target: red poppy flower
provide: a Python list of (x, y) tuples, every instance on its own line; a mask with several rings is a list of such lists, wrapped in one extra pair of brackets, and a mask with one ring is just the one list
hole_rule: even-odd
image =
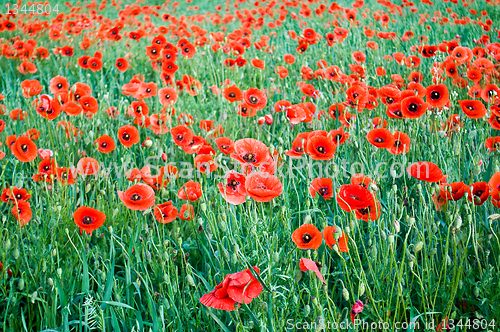
[(25, 98), (29, 98), (38, 95), (42, 91), (42, 87), (39, 81), (37, 80), (24, 80), (21, 84), (21, 88), (23, 91), (23, 95)]
[(237, 205), (245, 202), (247, 193), (245, 188), (245, 184), (246, 178), (244, 175), (231, 170), (225, 176), (225, 182), (220, 182), (217, 186), (223, 198), (230, 204)]
[(193, 205), (186, 203), (182, 205), (178, 215), (181, 220), (183, 220), (187, 221), (192, 220), (194, 216), (194, 212)]
[(495, 136), (497, 137), (491, 137), (485, 140), (485, 146), (488, 150), (493, 151), (500, 151), (500, 136)]
[(77, 175), (77, 173), (75, 170), (68, 167), (58, 167), (56, 170), (57, 174), (57, 178), (61, 184), (66, 185), (71, 185), (75, 183), (75, 179)]
[(292, 241), (296, 244), (299, 249), (317, 249), (321, 246), (323, 238), (321, 233), (314, 225), (310, 224), (304, 224), (301, 226), (292, 233)]
[(160, 104), (164, 106), (169, 106), (173, 105), (177, 102), (177, 98), (178, 98), (176, 90), (173, 88), (163, 88), (158, 91), (158, 92)]
[(117, 191), (119, 198), (123, 203), (126, 207), (132, 210), (136, 210), (143, 211), (153, 206), (155, 202), (155, 194), (153, 189), (149, 186), (145, 184), (136, 184), (131, 187), (124, 192), (122, 191)]
[(376, 128), (378, 129), (373, 129), (368, 132), (366, 136), (369, 142), (376, 147), (385, 149), (390, 148), (394, 145), (395, 140), (394, 136), (388, 129), (384, 128)]
[(96, 144), (97, 142), (99, 152), (106, 153), (106, 154), (112, 152), (115, 148), (115, 143), (113, 139), (108, 135), (103, 135), (101, 136), (95, 140), (94, 144)]
[(411, 143), (409, 136), (402, 132), (396, 131), (395, 131), (393, 135), (395, 139), (393, 145), (389, 148), (388, 149), (390, 153), (395, 155), (404, 154), (408, 153)]
[(324, 199), (328, 200), (333, 197), (333, 183), (332, 179), (328, 178), (315, 178), (311, 183), (309, 187), (309, 191), (313, 199), (316, 195), (316, 193), (319, 193)]
[(269, 149), (265, 144), (258, 140), (250, 138), (246, 138), (235, 141), (234, 146), (235, 152), (230, 157), (236, 160), (243, 164), (250, 164), (253, 166), (260, 166), (267, 158), (269, 154)]
[(243, 92), (235, 85), (233, 85), (223, 90), (223, 94), (226, 100), (230, 101), (228, 102), (233, 102), (243, 100)]
[(206, 173), (210, 173), (214, 172), (217, 168), (217, 166), (214, 161), (212, 155), (208, 154), (198, 154), (194, 159), (194, 164), (197, 169), (202, 173), (204, 174)]
[(128, 61), (124, 58), (117, 58), (116, 63), (115, 61), (115, 66), (120, 72), (124, 72), (128, 69), (129, 65)]
[(106, 219), (106, 215), (102, 212), (96, 209), (84, 206), (80, 206), (73, 214), (74, 222), (80, 229), (80, 234), (83, 230), (88, 234), (92, 234), (93, 231), (101, 227), (104, 223)]
[(315, 135), (308, 138), (307, 141), (306, 152), (312, 159), (317, 160), (328, 160), (332, 159), (334, 155), (336, 150), (336, 146), (332, 139), (331, 139), (326, 136), (319, 135)]
[(339, 192), (337, 196), (337, 202), (342, 210), (349, 212), (360, 209), (364, 209), (372, 203), (373, 199), (372, 195), (365, 187), (360, 185), (347, 184), (341, 186)]
[(324, 285), (326, 285), (326, 281), (325, 281), (323, 276), (320, 271), (317, 263), (312, 260), (304, 258), (301, 258), (299, 265), (300, 270), (304, 272), (307, 271), (311, 271), (315, 272), (316, 276), (322, 281)]
[(61, 76), (55, 76), (50, 80), (49, 85), (49, 89), (52, 94), (56, 94), (60, 91), (68, 91), (70, 87), (68, 82), (66, 78)]
[(421, 97), (416, 96), (412, 96), (406, 98), (401, 101), (401, 109), (402, 113), (405, 118), (414, 119), (420, 118), (427, 111), (428, 105)]
[(229, 276), (226, 276), (224, 280), (221, 284), (217, 285), (213, 291), (208, 294), (203, 295), (200, 299), (200, 303), (208, 307), (212, 307), (213, 308), (227, 311), (231, 311), (235, 310), (235, 304), (238, 303), (228, 296), (227, 290), (229, 282)]
[(282, 185), (280, 181), (276, 176), (265, 173), (256, 172), (248, 176), (245, 181), (245, 188), (248, 195), (258, 202), (268, 202), (282, 194), (283, 189)]
[(215, 143), (220, 151), (226, 155), (233, 153), (235, 151), (234, 147), (234, 143), (230, 138), (226, 137), (220, 137), (215, 139)]
[(126, 125), (119, 128), (118, 133), (118, 138), (121, 143), (126, 147), (129, 148), (133, 145), (139, 142), (139, 132), (136, 127), (128, 125)]
[(449, 101), (449, 92), (447, 87), (443, 84), (439, 84), (437, 85), (433, 85), (426, 88), (426, 98), (429, 105), (436, 108), (440, 108), (446, 105)]
[(343, 252), (348, 252), (348, 238), (346, 234), (342, 231), (341, 236), (338, 237), (338, 240), (335, 240), (336, 226), (328, 226), (323, 229), (322, 233), (326, 243), (331, 250), (333, 245), (337, 244), (340, 251)]
[(253, 108), (257, 110), (262, 110), (267, 104), (267, 98), (266, 94), (262, 91), (258, 89), (254, 88), (250, 88), (243, 93), (243, 98), (245, 102)]
[(88, 56), (83, 56), (79, 58), (78, 61), (77, 60), (79, 66), (83, 69), (88, 69), (89, 63), (88, 65), (88, 60), (92, 57)]
[(185, 183), (184, 183), (182, 187), (179, 189), (178, 194), (178, 198), (184, 200), (195, 201), (199, 199), (202, 195), (203, 194), (201, 186), (201, 184), (197, 182), (193, 181), (189, 181)]
[(490, 192), (490, 188), (487, 182), (476, 182), (467, 187), (466, 188), (466, 189), (468, 193), (468, 200), (472, 202), (476, 205), (482, 205), (488, 199)]
[(438, 166), (431, 162), (424, 161), (422, 162), (417, 162), (413, 164), (409, 167), (407, 169), (408, 174), (413, 177), (419, 180), (429, 182), (439, 182), (446, 179), (441, 170)]
[(374, 221), (378, 219), (380, 217), (381, 213), (381, 206), (380, 202), (376, 199), (372, 199), (367, 207), (360, 209), (356, 209), (355, 212), (356, 218), (360, 220), (369, 221)]
[(486, 84), (484, 88), (481, 91), (481, 98), (487, 103), (491, 104), (495, 104), (500, 98), (500, 88), (495, 84)]
[(488, 183), (488, 184), (492, 190), (493, 191), (500, 191), (500, 172), (496, 172), (498, 173), (493, 174)]
[[(246, 269), (246, 270), (228, 275), (229, 281), (227, 289), (227, 293), (230, 298), (239, 303), (249, 304), (252, 300), (260, 295), (263, 289), (263, 287), (260, 283), (254, 276), (250, 269)], [(253, 267), (254, 273), (260, 274), (260, 270), (256, 267)]]
[(457, 201), (461, 199), (465, 194), (467, 190), (467, 185), (466, 185), (462, 182), (452, 182), (454, 183), (447, 184), (443, 184), (441, 185), (441, 189), (439, 195), (442, 199)]
[(103, 63), (101, 59), (94, 57), (93, 57), (88, 60), (88, 68), (94, 72), (98, 71), (102, 69)]
[(98, 173), (100, 167), (99, 163), (96, 159), (89, 157), (84, 157), (79, 160), (77, 164), (77, 169), (79, 174), (83, 176), (92, 175), (94, 175)]
[(14, 206), (12, 207), (11, 211), (14, 216), (19, 223), (22, 228), (24, 226), (31, 220), (32, 216), (32, 211), (30, 205), (30, 203), (22, 200), (20, 200), (15, 202)]
[(1, 195), (0, 200), (6, 203), (18, 201), (22, 200), (27, 201), (31, 196), (32, 195), (28, 193), (26, 189), (16, 188), (18, 187), (14, 186), (10, 188), (4, 188)]
[(183, 125), (178, 125), (178, 126), (171, 128), (170, 132), (174, 141), (175, 144), (179, 146), (185, 146), (189, 144), (190, 144), (193, 139), (193, 132), (187, 126)]
[(481, 118), (485, 116), (487, 112), (486, 108), (482, 102), (478, 100), (460, 100), (458, 101), (462, 110), (469, 118), (473, 118), (476, 119)]
[(396, 86), (392, 85), (387, 85), (382, 87), (377, 91), (378, 95), (381, 99), (382, 103), (388, 106), (399, 102), (400, 98), (401, 92)]
[(171, 199), (170, 201), (157, 205), (154, 206), (154, 215), (156, 220), (161, 223), (169, 223), (173, 221), (177, 218), (178, 214), (178, 212), (177, 208), (173, 205)]
[(19, 136), (12, 145), (11, 150), (15, 157), (22, 162), (29, 162), (34, 160), (37, 156), (37, 147), (35, 143), (30, 140), (28, 136)]

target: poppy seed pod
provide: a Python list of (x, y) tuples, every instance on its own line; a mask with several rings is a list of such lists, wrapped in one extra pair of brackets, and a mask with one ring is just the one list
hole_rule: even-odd
[(342, 291), (342, 295), (345, 301), (349, 301), (349, 291), (345, 288), (343, 288)]
[(360, 282), (358, 290), (358, 297), (364, 296), (363, 295), (365, 292), (365, 286), (363, 282)]
[(422, 250), (423, 246), (424, 245), (422, 241), (419, 241), (413, 248), (413, 252), (416, 253), (417, 253)]

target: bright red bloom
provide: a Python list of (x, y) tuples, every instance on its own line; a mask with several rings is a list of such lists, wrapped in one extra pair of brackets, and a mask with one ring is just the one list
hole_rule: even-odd
[(272, 175), (266, 173), (262, 175), (262, 173), (256, 172), (248, 176), (245, 181), (245, 188), (248, 195), (258, 202), (268, 202), (282, 194), (283, 187), (280, 181), (276, 176)]
[(173, 221), (177, 218), (178, 214), (178, 210), (177, 209), (172, 203), (172, 201), (169, 201), (162, 204), (156, 205), (155, 204), (153, 211), (154, 211), (154, 215), (156, 220), (161, 223), (169, 223)]
[(178, 194), (178, 198), (184, 200), (195, 201), (199, 199), (202, 195), (203, 194), (201, 186), (201, 184), (197, 182), (193, 181), (188, 181), (179, 189)]
[(316, 195), (316, 193), (319, 193), (324, 199), (328, 200), (333, 197), (333, 183), (332, 179), (328, 178), (315, 178), (311, 183), (309, 187), (309, 191), (313, 199)]
[(312, 224), (304, 224), (301, 226), (292, 233), (292, 241), (296, 244), (299, 249), (318, 249), (321, 245), (323, 240), (321, 232)]
[(153, 206), (155, 202), (155, 193), (153, 189), (149, 186), (145, 184), (136, 184), (128, 189), (124, 192), (120, 191), (117, 192), (120, 199), (126, 207), (132, 210), (136, 210), (143, 211)]
[(92, 234), (93, 231), (97, 229), (103, 225), (106, 219), (106, 215), (102, 212), (98, 210), (89, 207), (83, 206), (77, 209), (73, 214), (74, 221), (76, 225), (80, 228), (80, 234), (83, 230), (88, 234)]
[(439, 167), (433, 163), (425, 161), (421, 162), (417, 162), (406, 169), (409, 175), (419, 180), (429, 182), (439, 182), (445, 179), (445, 177)]

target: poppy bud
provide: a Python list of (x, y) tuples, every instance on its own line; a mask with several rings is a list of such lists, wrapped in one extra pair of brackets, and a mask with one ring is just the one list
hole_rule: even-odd
[(387, 234), (385, 232), (381, 232), (380, 234), (382, 239), (383, 239), (385, 242), (387, 238)]
[(186, 278), (187, 283), (192, 287), (195, 287), (195, 283), (193, 277), (191, 275), (187, 275)]
[(251, 319), (250, 321), (248, 321), (247, 325), (251, 331), (252, 329), (253, 331), (254, 323)]
[(480, 293), (480, 291), (479, 287), (475, 287), (473, 293), (474, 291), (474, 295), (477, 297), (479, 297)]
[(43, 272), (45, 273), (47, 269), (47, 265), (46, 260), (43, 260), (42, 263), (42, 272)]
[(21, 278), (18, 282), (17, 286), (20, 292), (21, 291), (23, 290), (25, 286), (25, 282), (24, 279)]
[(493, 173), (498, 173), (500, 170), (499, 166), (498, 165), (494, 165), (493, 169)]
[(476, 176), (477, 175), (481, 173), (481, 169), (480, 166), (475, 166), (473, 170), (473, 172)]
[(417, 253), (422, 249), (424, 244), (422, 243), (424, 242), (420, 241), (413, 247), (413, 252), (416, 253)]
[(10, 239), (7, 239), (4, 243), (3, 247), (5, 251), (8, 251), (9, 250), (11, 246), (11, 242)]
[(227, 229), (226, 224), (224, 220), (220, 220), (218, 224), (221, 231), (225, 233)]
[(414, 225), (415, 221), (415, 218), (413, 217), (408, 217), (407, 221), (409, 226), (412, 227), (410, 226)]
[(302, 278), (303, 273), (302, 272), (301, 270), (298, 270), (295, 272), (294, 279), (297, 284)]
[(429, 256), (435, 256), (433, 255), (437, 254), (437, 248), (432, 248), (432, 249), (429, 254)]
[(38, 291), (34, 291), (30, 296), (31, 298), (31, 302), (34, 304), (37, 298), (38, 293), (36, 292)]
[(397, 191), (397, 185), (393, 184), (395, 185), (392, 185), (392, 190), (395, 194)]
[(332, 248), (335, 252), (335, 253), (339, 254), (339, 249), (337, 244), (334, 244), (332, 247)]
[(149, 139), (148, 139), (144, 141), (143, 146), (147, 148), (150, 148), (153, 144), (153, 142)]
[(351, 229), (349, 228), (351, 227), (347, 226), (344, 228), (344, 230), (346, 234), (350, 234)]
[(363, 282), (362, 281), (359, 285), (358, 292), (358, 297), (360, 297), (364, 294), (365, 290), (365, 286)]
[(16, 260), (19, 258), (20, 253), (18, 249), (16, 249), (18, 248), (14, 249), (12, 254), (15, 261)]
[(273, 254), (273, 258), (274, 262), (279, 262), (280, 258), (280, 256), (278, 252), (276, 252)]
[(377, 248), (374, 244), (370, 249), (370, 254), (372, 259), (376, 259), (377, 257)]
[(455, 222), (455, 226), (458, 230), (462, 225), (462, 220), (461, 216), (457, 214), (456, 217)]
[(448, 255), (446, 255), (446, 263), (449, 267), (452, 263), (452, 261), (450, 256)]
[(306, 215), (306, 218), (305, 216), (303, 224), (309, 224), (311, 221), (311, 217), (310, 215)]
[(345, 288), (342, 289), (342, 294), (345, 301), (348, 301), (349, 299), (349, 291)]
[(304, 317), (308, 317), (310, 313), (310, 307), (311, 306), (307, 305), (304, 307), (303, 316)]
[(61, 278), (62, 274), (62, 269), (60, 268), (59, 267), (56, 271), (59, 278)]
[(493, 214), (489, 216), (488, 215), (488, 220), (495, 221), (499, 219), (500, 219), (500, 214)]
[(48, 278), (47, 280), (47, 284), (51, 287), (53, 286), (53, 279), (52, 278)]
[(165, 163), (167, 160), (167, 155), (163, 152), (161, 156), (162, 159)]
[(54, 249), (52, 251), (52, 256), (56, 256), (57, 255), (57, 251), (58, 250)]
[(263, 125), (265, 122), (265, 118), (263, 117), (259, 117), (258, 122), (259, 125)]
[(394, 234), (389, 234), (388, 237), (388, 242), (390, 246), (391, 244), (391, 247), (394, 243), (394, 238), (395, 240)]

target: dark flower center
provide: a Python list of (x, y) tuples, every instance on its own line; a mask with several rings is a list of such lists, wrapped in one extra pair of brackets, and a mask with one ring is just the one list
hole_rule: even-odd
[(249, 99), (252, 104), (257, 104), (258, 100), (258, 98), (254, 96), (251, 96)]
[(414, 113), (417, 112), (418, 108), (418, 105), (415, 103), (411, 103), (408, 108), (410, 112)]
[(308, 243), (312, 240), (312, 236), (308, 233), (304, 233), (306, 234), (303, 234), (302, 239), (303, 242), (307, 244)]
[(183, 138), (184, 138), (182, 134), (178, 134), (176, 137), (177, 140), (181, 142), (182, 140), (183, 142)]
[(14, 196), (18, 199), (22, 199), (22, 195), (21, 194), (17, 194)]
[(65, 180), (68, 179), (68, 173), (67, 172), (63, 172), (62, 174), (61, 172), (61, 179)]
[(386, 101), (388, 104), (392, 104), (394, 102), (394, 98), (390, 97), (388, 97), (387, 96)]
[(103, 142), (102, 144), (101, 142), (101, 147), (105, 148), (109, 145), (105, 142)]
[(131, 200), (133, 201), (137, 201), (141, 199), (141, 196), (139, 194), (135, 193), (131, 196)]
[(51, 168), (47, 165), (43, 166), (43, 168), (44, 171), (49, 171), (50, 169)]
[(395, 140), (394, 146), (396, 147), (400, 147), (403, 143), (399, 140)]
[(436, 100), (438, 100), (441, 96), (439, 92), (437, 91), (432, 91), (430, 95), (431, 97), (431, 99)]
[(302, 153), (304, 151), (303, 147), (299, 146), (298, 146), (294, 148), (295, 152)]
[(321, 146), (318, 146), (316, 149), (317, 151), (323, 154), (323, 152), (324, 154), (326, 150), (325, 147)]
[(149, 89), (148, 87), (146, 90), (147, 93), (150, 93), (151, 91), (150, 87)]
[(63, 85), (62, 83), (58, 83), (57, 86), (58, 89), (60, 89), (64, 86)]
[(240, 186), (240, 182), (239, 182), (234, 179), (232, 179), (228, 181), (227, 186), (232, 188), (233, 190), (234, 191), (239, 184)]
[(241, 158), (247, 162), (256, 162), (257, 160), (255, 159), (255, 155), (251, 153), (247, 153)]
[(384, 139), (380, 137), (376, 137), (374, 141), (377, 143), (383, 143), (384, 141)]
[(85, 216), (82, 221), (83, 224), (86, 225), (90, 225), (93, 221), (92, 217), (86, 216)]
[(124, 133), (122, 137), (123, 139), (128, 141), (130, 139), (130, 135), (128, 133)]
[(328, 188), (326, 187), (322, 187), (318, 190), (319, 192), (322, 196), (326, 196), (328, 193)]
[(229, 93), (229, 97), (234, 98), (236, 97), (236, 94), (234, 92), (230, 92), (232, 93)]
[(26, 144), (22, 144), (21, 146), (21, 150), (24, 152), (26, 152), (28, 150), (28, 146)]

